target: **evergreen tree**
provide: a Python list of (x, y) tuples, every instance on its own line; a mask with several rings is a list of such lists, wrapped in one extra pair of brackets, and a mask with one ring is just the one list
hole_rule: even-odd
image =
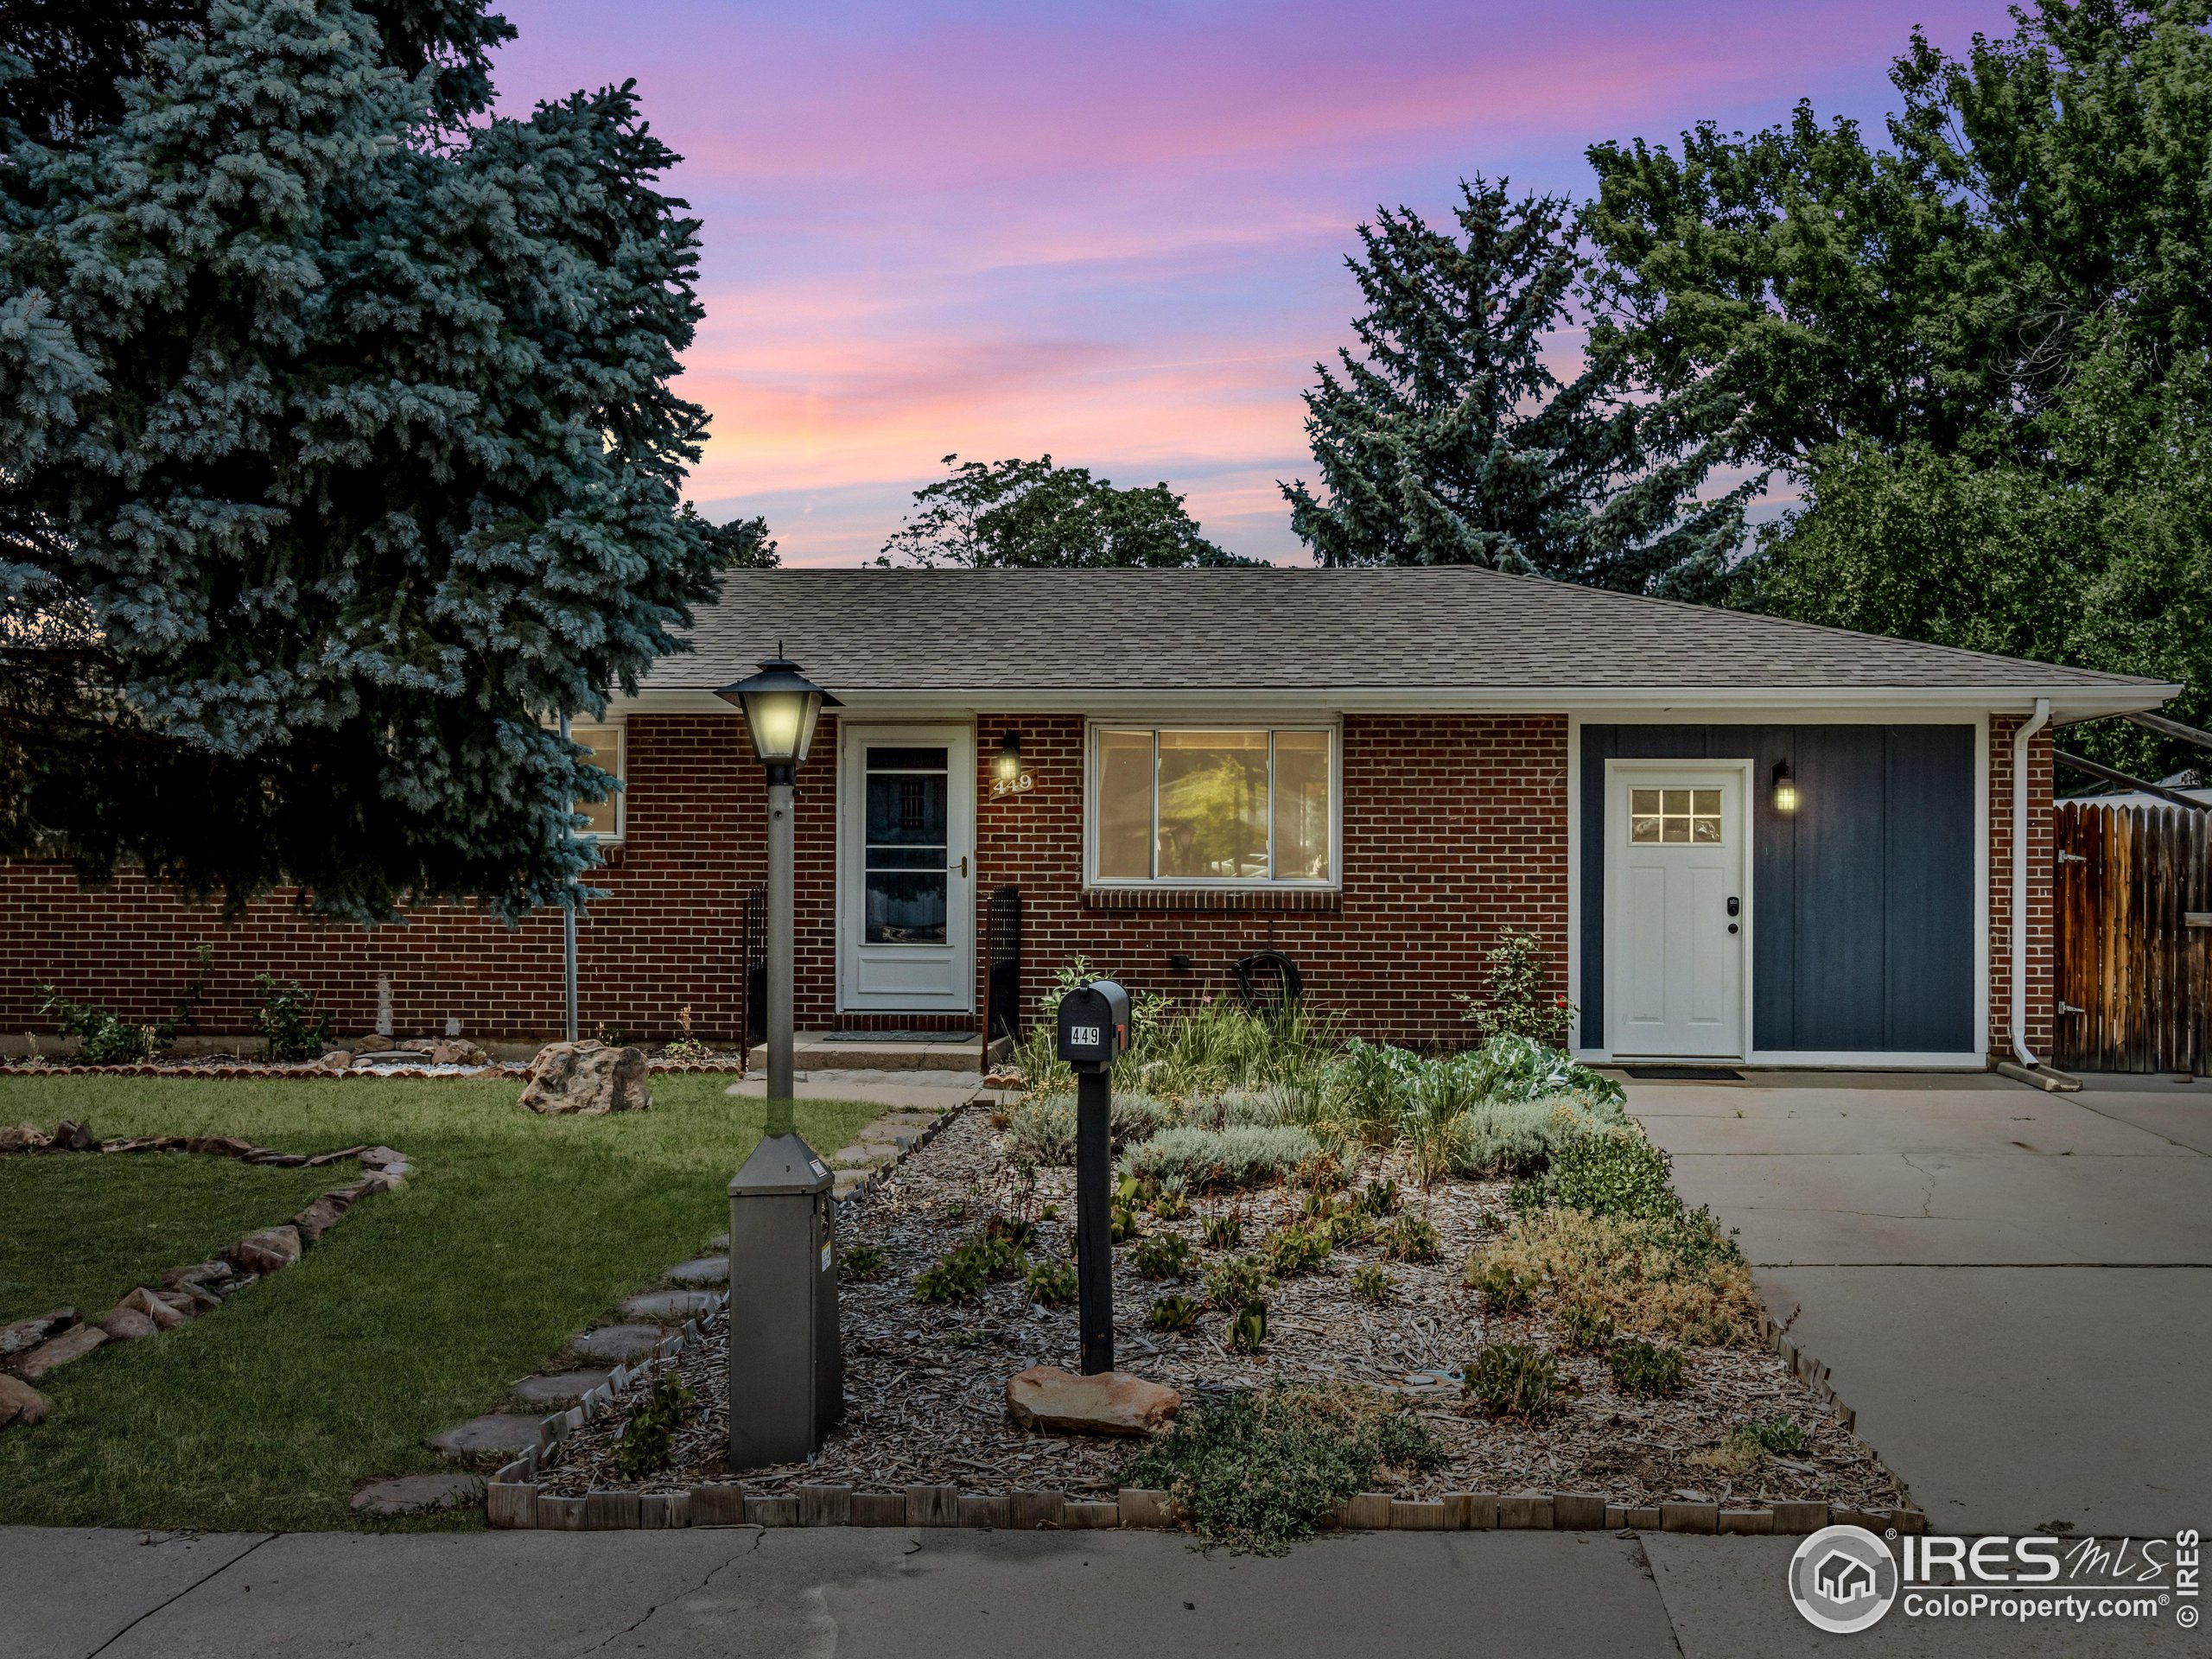
[(220, 893), (230, 904), (289, 881), (324, 913), (373, 921), (407, 903), (471, 895), (507, 917), (573, 899), (592, 852), (575, 837), (571, 802), (610, 785), (550, 728), (560, 715), (599, 715), (610, 686), (632, 687), (713, 588), (715, 549), (678, 493), (705, 421), (669, 386), (696, 323), (696, 226), (652, 185), (675, 158), (646, 130), (627, 86), (542, 105), (525, 120), (490, 118), (481, 48), (504, 28), (474, 0), (397, 0), (372, 15), (427, 26), (410, 44), (343, 0), (213, 0), (201, 23), (143, 41), (144, 77), (118, 84), (114, 120), (70, 124), (58, 144), (11, 125), (0, 159), (0, 854), (69, 857), (89, 880), (130, 862), (194, 895)]
[[(1779, 468), (1802, 486), (1805, 504), (1762, 536), (1759, 555), (1738, 570), (1735, 601), (1809, 620), (2187, 682), (2179, 715), (2201, 724), (2212, 712), (2212, 656), (2206, 652), (2206, 431), (2212, 384), (2212, 0), (2037, 0), (2014, 11), (2014, 29), (1951, 58), (1916, 31), (1891, 72), (1900, 105), (1878, 149), (1849, 121), (1821, 122), (1807, 104), (1785, 125), (1746, 137), (1700, 124), (1676, 147), (1604, 144), (1590, 152), (1601, 187), (1584, 226), (1600, 251), (1599, 345), (1630, 364), (1642, 389), (1694, 410), (1704, 439), (1745, 466)], [(2204, 765), (2202, 752), (2128, 728), (2101, 727), (2069, 736), (2094, 757), (2140, 773)]]
[(888, 567), (894, 557), (924, 567), (1192, 566), (1253, 563), (1211, 543), (1165, 481), (1148, 486), (1118, 487), (1082, 467), (1055, 467), (1050, 454), (1035, 461), (960, 463), (957, 455), (946, 455), (951, 476), (918, 490), (908, 521), (888, 540), (875, 563)]
[(1319, 500), (1303, 480), (1282, 486), (1296, 531), (1323, 565), (1478, 563), (1626, 591), (1693, 595), (1713, 585), (1743, 539), (1743, 510), (1756, 481), (1703, 503), (1694, 498), (1713, 460), (1708, 448), (1675, 442), (1683, 412), (1673, 404), (1637, 404), (1622, 395), (1617, 359), (1593, 353), (1572, 381), (1562, 383), (1553, 369), (1584, 269), (1566, 200), (1548, 195), (1511, 199), (1507, 182), (1465, 182), (1456, 215), (1460, 238), (1432, 229), (1411, 209), (1384, 210), (1358, 232), (1364, 255), (1347, 259), (1367, 308), (1352, 326), (1365, 354), (1339, 351), (1341, 373), (1317, 364), (1319, 386), (1306, 394), (1306, 429), (1328, 499)]

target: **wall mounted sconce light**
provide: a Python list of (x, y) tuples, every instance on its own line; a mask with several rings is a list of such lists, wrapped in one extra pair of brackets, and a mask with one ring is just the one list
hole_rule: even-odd
[(1771, 803), (1777, 813), (1786, 816), (1794, 814), (1798, 810), (1799, 796), (1788, 759), (1782, 759), (1775, 763), (1772, 771)]
[(994, 798), (1027, 791), (1034, 788), (1034, 777), (1023, 768), (1019, 733), (1009, 731), (1005, 735), (994, 764), (994, 775), (991, 792)]

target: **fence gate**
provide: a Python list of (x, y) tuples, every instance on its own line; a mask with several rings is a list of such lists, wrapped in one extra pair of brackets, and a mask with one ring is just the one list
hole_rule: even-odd
[(2057, 1020), (2054, 1060), (2061, 1066), (2122, 1071), (2207, 1074), (2212, 1064), (2212, 814), (2175, 807), (2110, 807), (2061, 803), (2054, 817), (2056, 857), (2055, 891)]

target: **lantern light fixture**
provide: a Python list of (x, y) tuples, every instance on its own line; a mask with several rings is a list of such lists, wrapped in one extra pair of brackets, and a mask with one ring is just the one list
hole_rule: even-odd
[(1004, 736), (993, 766), (992, 797), (996, 798), (1028, 791), (1034, 787), (1034, 777), (1024, 768), (1019, 733), (1010, 730)]
[(1795, 815), (1799, 804), (1799, 794), (1788, 759), (1776, 760), (1772, 769), (1771, 803), (1776, 813), (1784, 816)]
[(782, 655), (779, 641), (778, 656), (762, 661), (757, 674), (718, 690), (716, 696), (744, 710), (756, 754), (771, 774), (771, 781), (789, 781), (791, 772), (806, 760), (822, 709), (841, 706), (838, 700), (804, 677), (796, 663)]

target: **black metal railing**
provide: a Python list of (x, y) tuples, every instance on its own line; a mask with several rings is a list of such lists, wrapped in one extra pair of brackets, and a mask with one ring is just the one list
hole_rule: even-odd
[(746, 1044), (749, 1046), (766, 1041), (767, 1013), (766, 887), (764, 883), (748, 890), (743, 902), (741, 931), (741, 955), (744, 980)]
[(990, 898), (987, 931), (988, 970), (985, 1046), (1002, 1037), (1020, 1039), (1021, 985), (1021, 901), (1019, 888), (1005, 887), (995, 889)]

